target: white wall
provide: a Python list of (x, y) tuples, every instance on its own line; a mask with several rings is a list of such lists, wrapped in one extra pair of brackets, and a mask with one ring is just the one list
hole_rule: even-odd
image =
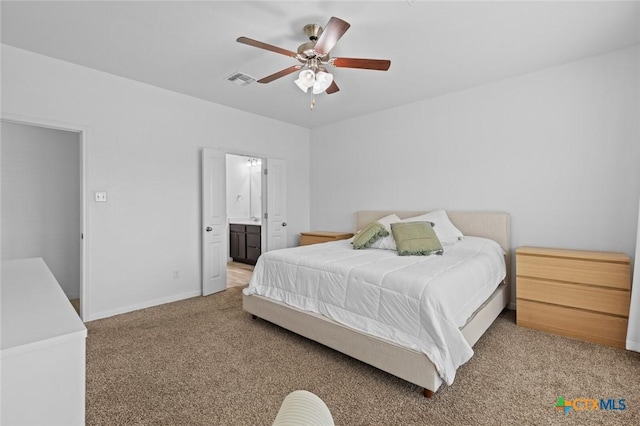
[(2, 261), (42, 256), (68, 298), (78, 298), (80, 286), (80, 142), (77, 133), (11, 123), (1, 122), (1, 129), (1, 189)]
[[(298, 232), (309, 229), (309, 130), (265, 118), (4, 45), (2, 49), (2, 114), (80, 125), (86, 129), (86, 163), (87, 215), (86, 241), (88, 258), (87, 269), (89, 320), (143, 307), (200, 294), (200, 249), (201, 239), (200, 162), (202, 147), (217, 147), (286, 160), (288, 169), (287, 192), (290, 230), (289, 245), (296, 244)], [(107, 191), (108, 203), (92, 203), (93, 191)], [(180, 279), (172, 278), (172, 270), (180, 270)]]
[(369, 209), (432, 209), (499, 210), (510, 212), (512, 219), (512, 248), (525, 245), (617, 251), (633, 256), (640, 184), (640, 47), (626, 49), (377, 113), (314, 129), (311, 133), (311, 228), (348, 231), (354, 228), (354, 211)]

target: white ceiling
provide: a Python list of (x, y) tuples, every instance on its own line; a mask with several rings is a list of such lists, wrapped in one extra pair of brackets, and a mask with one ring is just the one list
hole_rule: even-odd
[[(310, 128), (530, 72), (640, 43), (640, 1), (538, 2), (436, 2), (397, 0), (393, 1), (224, 1), (111, 1), (107, 2), (91, 1), (1, 1), (1, 39), (3, 43), (264, 116)], [(294, 85), (295, 73), (268, 84), (253, 84), (241, 87), (225, 79), (235, 71), (244, 72), (258, 79), (298, 63), (292, 58), (237, 43), (236, 37), (245, 36), (293, 51), (306, 40), (301, 28), (308, 23), (325, 24), (332, 15), (351, 23), (351, 27), (331, 52), (332, 57), (378, 58), (391, 60), (391, 68), (387, 72), (338, 68), (331, 69), (341, 90), (333, 95), (317, 95), (315, 110), (309, 111), (309, 97)]]

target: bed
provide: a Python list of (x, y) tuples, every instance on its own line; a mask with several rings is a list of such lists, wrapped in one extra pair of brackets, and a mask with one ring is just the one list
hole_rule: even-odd
[[(377, 336), (340, 323), (318, 313), (295, 307), (283, 302), (248, 291), (243, 294), (243, 308), (254, 316), (261, 318), (355, 358), (423, 388), (425, 397), (431, 397), (445, 381), (451, 384), (452, 378), (438, 361), (432, 362), (422, 349), (403, 342), (393, 342), (383, 333)], [(504, 255), (505, 278), (493, 288), (487, 297), (477, 301), (478, 307), (458, 327), (456, 331), (470, 348), (479, 339), (509, 302), (510, 240), (510, 216), (505, 212), (478, 212), (448, 211), (447, 215), (452, 223), (468, 238), (470, 244), (481, 238), (495, 241)], [(417, 216), (427, 212), (413, 211), (361, 211), (356, 214), (356, 232), (372, 222), (393, 213), (402, 219)], [(306, 248), (307, 252), (299, 252), (295, 249), (287, 249), (271, 256), (280, 257), (288, 250), (301, 258), (295, 261), (299, 263), (308, 258), (309, 250), (322, 250), (320, 256), (327, 256), (326, 250), (334, 243), (336, 250), (345, 250), (346, 241), (317, 245), (326, 247)], [(391, 259), (380, 250), (370, 249), (367, 256), (377, 256), (381, 259)], [(295, 275), (288, 273), (280, 275), (290, 275), (290, 280), (295, 282)], [(456, 243), (455, 248), (464, 246)]]

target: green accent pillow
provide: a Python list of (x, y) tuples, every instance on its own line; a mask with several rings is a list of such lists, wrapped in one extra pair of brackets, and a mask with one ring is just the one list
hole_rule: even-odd
[(443, 248), (433, 228), (433, 222), (408, 222), (392, 223), (391, 228), (397, 247), (398, 254), (401, 256), (414, 255), (429, 255), (434, 253), (438, 255), (443, 254)]
[(360, 231), (356, 234), (352, 242), (354, 249), (363, 249), (368, 247), (376, 241), (382, 237), (388, 236), (389, 233), (384, 226), (380, 222), (374, 221), (366, 226)]

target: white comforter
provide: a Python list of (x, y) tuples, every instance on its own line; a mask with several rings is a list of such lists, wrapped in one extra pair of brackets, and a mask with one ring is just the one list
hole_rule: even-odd
[(472, 357), (473, 351), (459, 330), (478, 307), (486, 300), (505, 277), (506, 272), (503, 250), (496, 242), (482, 238), (468, 237), (446, 248), (444, 255), (420, 256), (398, 256), (396, 251), (369, 249), (355, 251), (347, 240), (265, 252), (258, 260), (248, 288), (243, 291), (248, 295), (256, 294), (277, 300), (301, 309), (318, 313), (350, 327), (425, 353), (434, 364), (441, 378), (448, 384), (454, 383), (456, 369)]

